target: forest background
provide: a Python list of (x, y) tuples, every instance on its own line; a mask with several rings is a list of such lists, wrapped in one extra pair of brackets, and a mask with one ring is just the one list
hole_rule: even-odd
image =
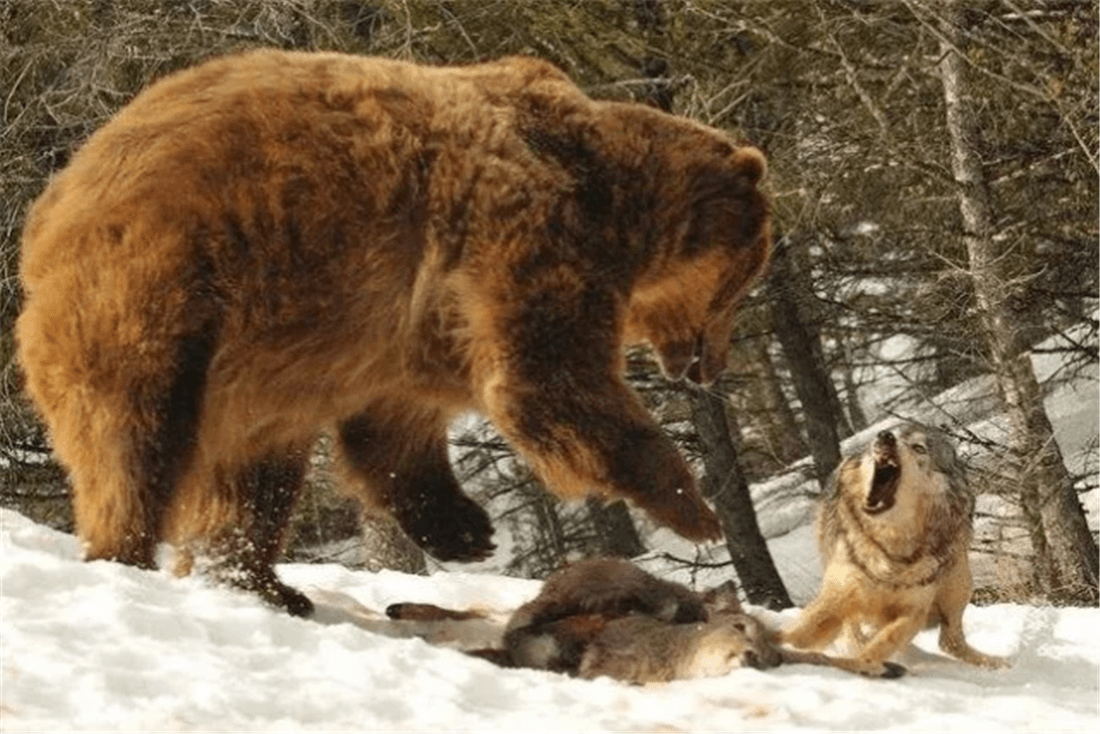
[[(777, 247), (771, 269), (742, 309), (727, 376), (706, 392), (663, 380), (644, 349), (629, 353), (629, 378), (696, 466), (725, 527), (730, 561), (750, 600), (778, 608), (791, 603), (769, 559), (752, 508), (749, 485), (796, 468), (817, 492), (839, 460), (841, 440), (892, 416), (911, 416), (913, 405), (992, 376), (963, 400), (936, 403), (931, 417), (963, 446), (975, 488), (1012, 509), (998, 514), (998, 541), (980, 540), (973, 549), (1024, 570), (980, 591), (979, 598), (1096, 604), (1098, 552), (1080, 503), (1080, 493), (1097, 489), (1096, 433), (1083, 458), (1062, 456), (1043, 408), (1043, 395), (1059, 383), (1096, 379), (1100, 261), (1098, 131), (1098, 3), (1073, 0), (888, 1), (498, 0), (7, 0), (0, 5), (0, 503), (62, 530), (72, 530), (63, 471), (49, 460), (48, 438), (22, 394), (11, 329), (19, 309), (18, 240), (27, 207), (78, 146), (148, 82), (208, 57), (256, 47), (342, 51), (440, 63), (464, 63), (522, 52), (560, 64), (592, 97), (635, 100), (732, 131), (766, 151)], [(544, 492), (489, 427), (471, 418), (454, 430), (452, 457), (471, 492), (490, 505), (507, 536), (500, 566), (509, 573), (539, 578), (576, 554), (640, 555), (650, 546), (647, 523), (621, 503), (563, 505)], [(428, 563), (385, 518), (370, 517), (361, 531), (359, 509), (332, 490), (322, 439), (309, 494), (299, 509), (290, 558), (342, 559), (361, 566), (424, 570)], [(1028, 357), (1038, 349), (1058, 349), (1061, 369), (1039, 381)], [(976, 416), (1003, 414), (1004, 430), (982, 435), (969, 430)]]

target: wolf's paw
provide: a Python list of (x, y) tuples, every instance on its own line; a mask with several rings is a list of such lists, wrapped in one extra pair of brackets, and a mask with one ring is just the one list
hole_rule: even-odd
[(1007, 669), (1012, 667), (1012, 663), (1008, 659), (1000, 657), (988, 655), (981, 653), (975, 653), (974, 658), (965, 660), (977, 666), (992, 669)]
[(904, 666), (891, 662), (885, 662), (883, 665), (883, 670), (880, 675), (876, 676), (885, 679), (894, 679), (902, 677), (907, 674), (907, 670)]

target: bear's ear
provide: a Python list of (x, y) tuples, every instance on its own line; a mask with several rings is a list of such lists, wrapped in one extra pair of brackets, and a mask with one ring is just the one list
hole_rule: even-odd
[(730, 147), (729, 152), (719, 161), (709, 160), (698, 166), (692, 174), (688, 232), (682, 251), (689, 255), (731, 241), (736, 247), (751, 246), (766, 234), (769, 215), (767, 200), (756, 186), (767, 170), (764, 156), (754, 147)]
[(757, 185), (765, 176), (767, 169), (766, 158), (760, 150), (753, 146), (746, 144), (738, 144), (722, 140), (714, 141), (714, 157), (722, 162), (723, 167), (734, 171), (736, 175), (742, 178), (751, 186)]
[(745, 199), (757, 197), (756, 188), (767, 172), (767, 163), (765, 157), (757, 148), (747, 145), (740, 146), (726, 141), (715, 141), (713, 148), (713, 155), (697, 159), (696, 166), (690, 174), (693, 178), (694, 200), (698, 205), (715, 199), (724, 200), (731, 197)]
[(751, 185), (757, 185), (763, 178), (766, 173), (767, 167), (766, 159), (760, 150), (751, 146), (743, 146), (735, 149), (731, 157), (731, 163)]

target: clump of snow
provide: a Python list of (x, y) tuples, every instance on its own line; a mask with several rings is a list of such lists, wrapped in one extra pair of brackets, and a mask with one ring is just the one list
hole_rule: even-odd
[[(279, 574), (319, 600), (319, 621), (291, 618), (249, 595), (110, 562), (81, 563), (76, 539), (36, 524), (11, 510), (0, 510), (0, 638), (2, 642), (2, 695), (0, 723), (5, 731), (88, 730), (475, 730), (479, 731), (768, 730), (1094, 730), (1098, 718), (1099, 610), (1000, 605), (966, 610), (968, 639), (981, 650), (1013, 659), (1010, 671), (987, 671), (927, 653), (910, 662), (912, 675), (896, 681), (867, 680), (824, 667), (790, 666), (766, 672), (744, 669), (719, 678), (636, 687), (605, 679), (585, 681), (540, 671), (499, 669), (484, 661), (414, 639), (389, 639), (348, 622), (347, 606), (381, 610), (395, 601), (427, 601), (451, 606), (509, 610), (538, 593), (538, 582), (491, 575), (440, 573), (428, 577), (353, 571), (334, 565), (283, 565)], [(772, 543), (779, 568), (794, 569), (814, 558), (812, 533), (796, 532)], [(770, 625), (789, 623), (797, 612), (754, 611)], [(926, 631), (916, 640), (924, 650), (935, 651), (935, 633)]]

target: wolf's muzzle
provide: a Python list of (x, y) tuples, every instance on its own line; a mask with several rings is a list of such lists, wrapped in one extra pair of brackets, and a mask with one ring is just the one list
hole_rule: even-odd
[(896, 437), (889, 431), (880, 432), (873, 445), (874, 470), (871, 482), (871, 486), (864, 505), (864, 511), (869, 514), (877, 514), (890, 509), (894, 505), (901, 472), (897, 441)]

